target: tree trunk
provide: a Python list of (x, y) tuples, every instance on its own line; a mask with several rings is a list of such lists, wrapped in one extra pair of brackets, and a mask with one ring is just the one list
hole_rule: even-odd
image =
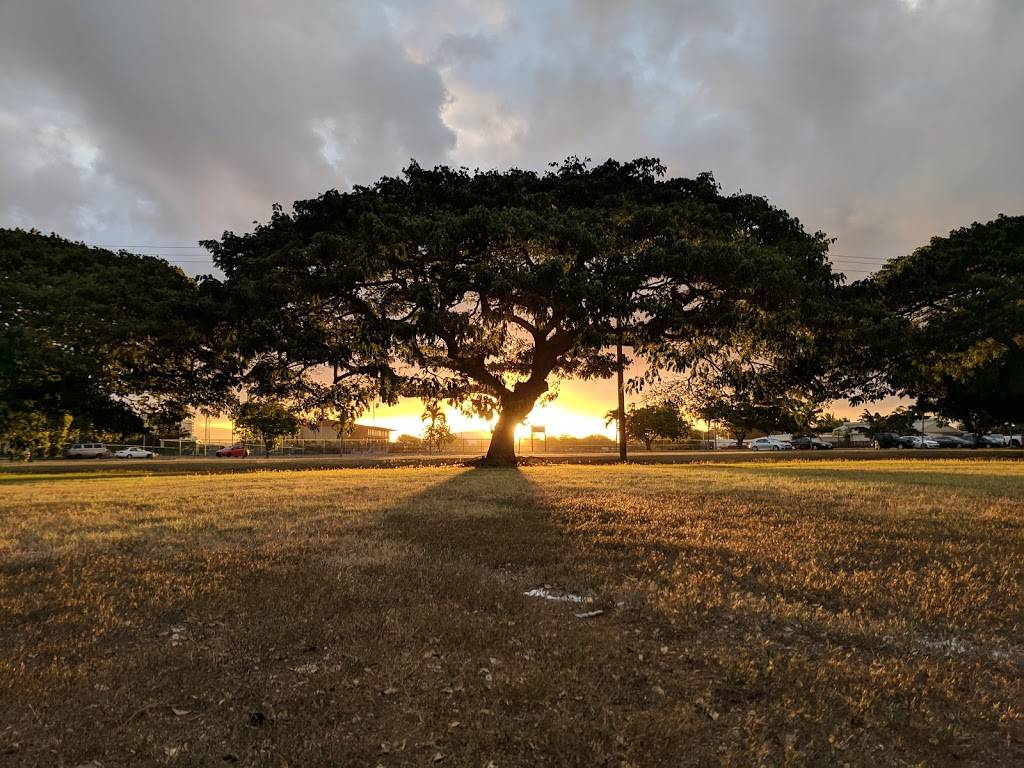
[(505, 467), (514, 467), (518, 463), (515, 451), (515, 427), (528, 415), (536, 399), (527, 400), (504, 404), (493, 432), (486, 456), (481, 463), (482, 466)]
[(617, 431), (619, 458), (619, 462), (627, 462), (628, 435), (627, 431), (624, 388), (624, 361), (621, 329), (617, 335), (616, 345), (617, 377)]

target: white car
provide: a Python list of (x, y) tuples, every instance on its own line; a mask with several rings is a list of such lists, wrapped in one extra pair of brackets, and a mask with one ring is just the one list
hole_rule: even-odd
[(101, 458), (111, 455), (105, 445), (101, 443), (80, 443), (68, 446), (65, 451), (66, 458)]
[(751, 440), (749, 446), (751, 450), (756, 451), (772, 450), (773, 451), (787, 450), (793, 447), (780, 440), (766, 437), (762, 437)]
[(113, 456), (116, 458), (123, 458), (127, 459), (136, 458), (153, 458), (156, 454), (153, 452), (137, 446), (132, 446), (114, 452)]
[(907, 436), (900, 439), (904, 446), (904, 447), (915, 448), (924, 448), (926, 449), (939, 448), (940, 444), (936, 441), (927, 437), (915, 436)]

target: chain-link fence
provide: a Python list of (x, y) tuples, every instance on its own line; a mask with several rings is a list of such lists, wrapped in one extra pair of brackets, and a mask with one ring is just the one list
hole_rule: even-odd
[(242, 449), (250, 456), (286, 457), (291, 456), (334, 456), (351, 454), (364, 455), (389, 453), (389, 443), (382, 439), (337, 438), (339, 439), (285, 439), (269, 450), (263, 443), (254, 441), (218, 442), (206, 442), (199, 440), (160, 440), (159, 455), (166, 456), (216, 456), (218, 451), (227, 451), (233, 448)]
[[(220, 442), (191, 439), (162, 439), (157, 441), (126, 444), (102, 443), (107, 458), (129, 448), (137, 448), (161, 458), (188, 457), (217, 457), (218, 451), (232, 455), (243, 454), (252, 457), (307, 457), (404, 455), (443, 456), (478, 456), (486, 453), (490, 440), (486, 437), (457, 437), (440, 449), (429, 449), (423, 443), (391, 442), (381, 439), (338, 438), (334, 439), (286, 439), (268, 451), (263, 443), (250, 441)], [(618, 452), (617, 444), (611, 440), (559, 437), (544, 438), (527, 436), (516, 440), (517, 455), (611, 454)], [(728, 450), (745, 450), (749, 444), (737, 449), (732, 441), (712, 438), (677, 441), (655, 441), (649, 446), (631, 440), (627, 449), (631, 455), (695, 451)], [(870, 442), (829, 437), (835, 448), (870, 447)]]

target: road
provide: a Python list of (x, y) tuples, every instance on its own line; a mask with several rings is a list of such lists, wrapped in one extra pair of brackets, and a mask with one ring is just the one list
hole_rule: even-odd
[[(245, 471), (383, 467), (461, 464), (479, 458), (480, 454), (452, 455), (416, 455), (412, 454), (350, 455), (340, 456), (302, 457), (252, 457), (244, 459), (219, 459), (208, 457), (180, 457), (145, 459), (56, 459), (17, 463), (0, 464), (0, 474), (124, 471), (160, 474), (196, 474)], [(628, 461), (639, 464), (673, 464), (835, 460), (924, 459), (946, 458), (979, 460), (994, 459), (1024, 459), (1024, 449), (982, 449), (976, 450), (950, 449), (902, 450), (846, 449), (819, 451), (759, 452), (740, 450), (653, 452), (639, 451), (631, 453)], [(539, 464), (617, 464), (617, 454), (609, 453), (550, 453), (528, 454), (520, 458), (524, 463)]]

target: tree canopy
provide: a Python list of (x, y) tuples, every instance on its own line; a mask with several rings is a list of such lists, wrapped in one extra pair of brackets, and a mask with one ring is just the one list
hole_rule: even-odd
[(143, 419), (181, 418), (187, 405), (223, 402), (232, 377), (225, 358), (215, 356), (204, 335), (215, 309), (204, 287), (161, 259), (93, 248), (54, 236), (18, 230), (0, 230), (0, 434), (10, 425), (28, 423), (17, 414), (37, 414), (55, 428), (70, 414), (78, 431), (130, 433), (143, 429)]
[(514, 463), (514, 428), (549, 391), (551, 379), (605, 377), (614, 369), (608, 345), (615, 333), (626, 333), (635, 352), (657, 365), (684, 369), (707, 357), (770, 349), (798, 359), (813, 346), (814, 334), (805, 332), (807, 310), (832, 292), (837, 282), (826, 259), (828, 240), (822, 233), (807, 234), (797, 220), (754, 195), (722, 195), (711, 175), (666, 179), (659, 161), (644, 158), (625, 163), (611, 161), (595, 166), (573, 158), (541, 174), (520, 170), (479, 172), (441, 167), (427, 170), (413, 163), (398, 177), (296, 203), (289, 214), (277, 206), (270, 220), (247, 234), (225, 233), (219, 241), (204, 242), (225, 274), (232, 337), (246, 364), (243, 382), (259, 396), (291, 397), (304, 408), (361, 409), (376, 394), (389, 403), (401, 395), (440, 399), (484, 416), (498, 415), (487, 460), (495, 464)]
[(920, 408), (962, 423), (966, 429), (981, 435), (999, 423), (1019, 421), (1024, 413), (1024, 216), (1001, 216), (992, 221), (954, 230), (946, 237), (934, 237), (928, 245), (888, 263), (860, 288), (878, 307), (875, 342), (866, 346), (872, 359), (866, 367), (881, 372), (889, 392), (916, 398)]
[[(689, 434), (690, 425), (684, 417), (678, 404), (671, 400), (642, 406), (631, 404), (626, 414), (625, 422), (627, 439), (642, 441), (648, 451), (652, 450), (654, 442), (659, 439), (675, 441), (685, 438)], [(609, 411), (606, 417), (606, 424), (617, 420), (618, 415), (617, 411)]]
[[(71, 434), (133, 433), (147, 424), (172, 424), (189, 408), (225, 409), (242, 389), (252, 404), (275, 404), (292, 419), (330, 416), (348, 424), (374, 400), (419, 397), (443, 417), (442, 402), (488, 418), (497, 415), (487, 462), (514, 463), (514, 428), (560, 379), (606, 377), (615, 372), (617, 341), (648, 366), (640, 388), (665, 371), (686, 385), (671, 392), (697, 418), (726, 424), (740, 441), (753, 431), (809, 432), (823, 427), (820, 403), (846, 395), (856, 404), (892, 394), (915, 398), (918, 406), (981, 434), (1000, 424), (1020, 422), (1024, 411), (1024, 217), (1006, 217), (960, 229), (888, 264), (872, 277), (842, 289), (826, 258), (830, 241), (757, 195), (723, 195), (711, 175), (667, 179), (659, 161), (647, 158), (596, 165), (572, 158), (541, 173), (518, 170), (480, 172), (412, 164), (398, 177), (300, 202), (288, 213), (276, 205), (268, 223), (206, 243), (225, 279), (191, 279), (161, 259), (104, 250), (33, 232), (0, 229), (0, 436), (16, 454), (56, 450)], [(443, 418), (433, 417), (428, 443), (441, 444), (451, 435)]]
[(860, 421), (864, 424), (863, 431), (870, 435), (881, 433), (893, 433), (899, 435), (917, 434), (922, 414), (915, 410), (900, 406), (888, 414), (884, 415), (879, 412), (872, 412), (866, 408), (860, 415)]
[(232, 412), (236, 428), (248, 438), (262, 443), (267, 454), (276, 448), (282, 438), (295, 435), (303, 425), (301, 419), (285, 404), (269, 400), (248, 400), (237, 405)]
[(741, 447), (749, 434), (759, 432), (767, 433), (783, 427), (787, 420), (786, 388), (774, 371), (756, 370), (733, 359), (707, 371), (697, 380), (688, 379), (683, 386), (676, 387), (688, 410), (706, 423), (722, 425)]

